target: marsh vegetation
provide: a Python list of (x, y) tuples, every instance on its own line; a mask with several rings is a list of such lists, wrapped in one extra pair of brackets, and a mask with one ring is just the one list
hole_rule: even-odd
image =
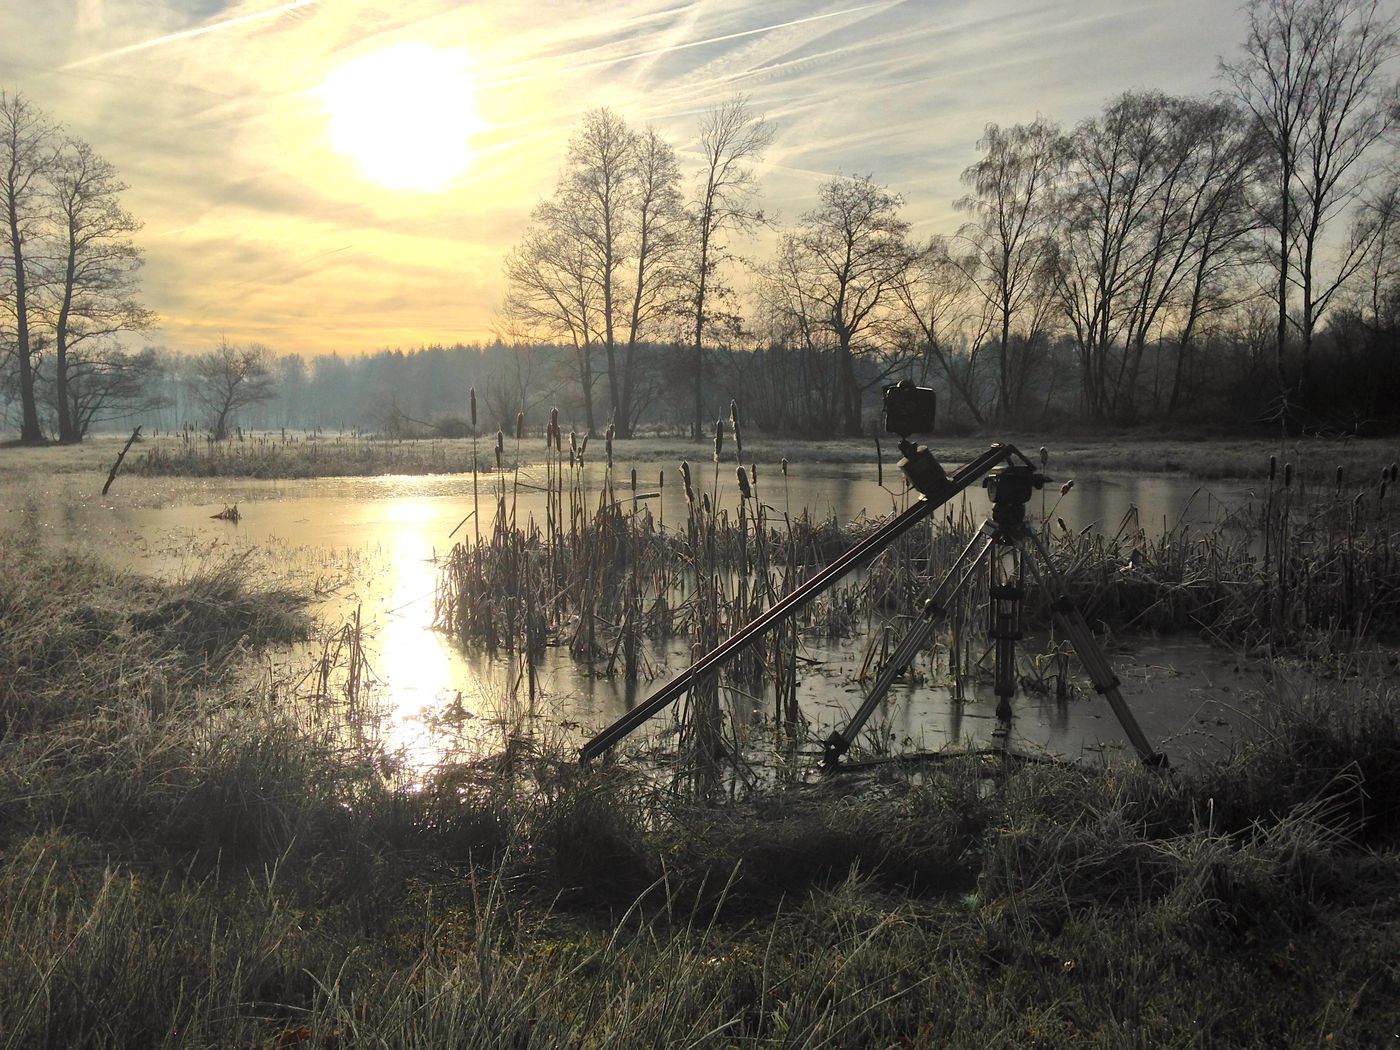
[[(1257, 502), (1226, 530), (1147, 534), (1128, 522), (1104, 535), (1060, 527), (1050, 494), (1047, 533), (1079, 600), (1114, 631), (1207, 629), (1223, 643), (1311, 660), (1315, 675), (1273, 674), (1228, 754), (1167, 776), (1128, 764), (1066, 765), (969, 754), (914, 765), (889, 761), (831, 779), (806, 777), (799, 713), (779, 707), (798, 634), (863, 631), (906, 613), (973, 523), (945, 512), (799, 625), (680, 711), (668, 777), (651, 761), (579, 770), (574, 751), (524, 718), (494, 722), (480, 751), (428, 768), (406, 766), (380, 732), (374, 692), (363, 688), (359, 626), (309, 619), (306, 595), (245, 558), (160, 583), (7, 534), (0, 577), (0, 901), (0, 1004), (7, 1045), (599, 1045), (854, 1045), (1210, 1043), (1371, 1045), (1389, 1037), (1400, 998), (1397, 825), (1400, 735), (1393, 678), (1367, 648), (1393, 639), (1392, 478), (1311, 475), (1306, 499), (1295, 470), (1264, 464)], [(477, 479), (480, 501), (440, 570), (439, 615), (458, 637), (514, 663), (518, 694), (499, 709), (525, 713), (531, 654), (542, 641), (576, 650), (580, 669), (623, 674), (658, 631), (703, 648), (855, 539), (860, 528), (777, 511), (782, 472), (763, 470), (740, 500), (732, 435), (720, 459), (692, 467), (690, 513), (663, 521), (620, 464), (585, 485), (563, 437), (546, 457), (547, 512), (521, 515), (512, 462)], [(796, 745), (798, 760), (760, 786), (726, 775), (708, 742), (739, 729)], [(757, 729), (702, 709), (765, 680), (774, 705)], [(981, 619), (968, 596), (967, 674)]]

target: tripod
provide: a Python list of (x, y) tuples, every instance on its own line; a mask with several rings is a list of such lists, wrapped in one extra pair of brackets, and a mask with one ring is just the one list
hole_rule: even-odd
[(1040, 537), (1026, 521), (1026, 504), (1033, 490), (1042, 488), (1047, 479), (1028, 463), (1004, 466), (983, 478), (993, 504), (993, 511), (949, 569), (924, 608), (921, 622), (906, 634), (881, 669), (867, 695), (844, 729), (834, 731), (823, 744), (828, 768), (838, 763), (896, 680), (928, 642), (953, 597), (965, 587), (983, 564), (987, 566), (989, 590), (988, 633), (994, 652), (993, 690), (998, 698), (996, 716), (1002, 724), (1011, 722), (1011, 699), (1017, 687), (1015, 644), (1021, 639), (1021, 604), (1025, 594), (1025, 572), (1027, 568), (1047, 595), (1054, 618), (1077, 652), (1097, 691), (1105, 696), (1125, 733), (1145, 765), (1166, 766), (1166, 757), (1151, 747), (1121, 693), (1119, 682), (1081, 613), (1068, 596), (1065, 583)]
[(1025, 522), (1025, 505), (1032, 491), (1046, 481), (1014, 446), (997, 443), (950, 476), (926, 447), (913, 444), (906, 436), (898, 444), (903, 457), (898, 465), (921, 498), (782, 599), (583, 745), (579, 761), (586, 766), (685, 693), (700, 676), (716, 669), (846, 575), (870, 563), (904, 533), (981, 478), (993, 500), (993, 515), (955, 562), (925, 608), (924, 621), (903, 638), (850, 723), (825, 741), (826, 765), (834, 767), (898, 677), (927, 642), (947, 602), (994, 549), (1001, 557), (993, 560), (992, 633), (996, 647), (998, 717), (1010, 720), (1010, 698), (1015, 692), (1014, 643), (1019, 638), (1022, 551), (1028, 544), (1041, 558), (1040, 566), (1031, 563), (1031, 572), (1056, 595), (1051, 606), (1099, 691), (1104, 693), (1143, 763), (1165, 766), (1166, 759), (1151, 748), (1119, 691), (1119, 684), (1081, 615), (1067, 597), (1064, 583), (1039, 538)]

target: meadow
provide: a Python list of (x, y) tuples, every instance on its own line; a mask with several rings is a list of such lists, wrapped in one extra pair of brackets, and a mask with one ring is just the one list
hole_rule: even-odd
[[(486, 753), (429, 771), (406, 770), (378, 739), (375, 710), (357, 686), (355, 626), (314, 622), (305, 595), (245, 560), (209, 566), (169, 582), (128, 575), (12, 530), (0, 542), (0, 1041), (6, 1046), (1378, 1046), (1400, 1027), (1400, 713), (1393, 643), (1392, 484), (1384, 449), (1367, 449), (1365, 474), (1258, 470), (1263, 498), (1246, 533), (1105, 537), (1057, 528), (1053, 549), (1081, 601), (1113, 629), (1207, 630), (1225, 644), (1301, 661), (1312, 673), (1275, 676), (1224, 758), (1170, 773), (1113, 761), (1067, 765), (975, 753), (913, 763), (867, 751), (846, 773), (812, 776), (799, 759), (785, 773), (738, 791), (712, 744), (733, 726), (690, 703), (672, 776), (628, 757), (582, 770), (573, 751), (504, 722)], [(564, 438), (549, 453), (550, 513), (540, 522), (511, 521), (509, 469), (484, 481), (480, 539), (444, 563), (438, 603), (443, 624), (466, 642), (520, 661), (566, 634), (582, 660), (626, 666), (628, 650), (652, 631), (709, 644), (855, 536), (822, 523), (717, 509), (719, 482), (699, 466), (691, 480), (693, 513), (664, 529), (646, 514), (621, 513), (632, 482), (619, 468), (611, 497), (576, 494)], [(939, 516), (799, 631), (845, 631), (875, 612), (908, 610), (910, 582), (964, 538), (965, 521)], [(111, 461), (94, 450), (42, 450), (50, 466), (15, 465), (30, 453), (0, 453), (10, 479), (34, 468), (90, 471), (98, 485)], [(799, 712), (774, 709), (762, 732), (801, 755)], [(321, 657), (303, 664), (285, 657), (287, 643), (309, 638)], [(781, 660), (754, 661), (734, 674), (781, 675)]]

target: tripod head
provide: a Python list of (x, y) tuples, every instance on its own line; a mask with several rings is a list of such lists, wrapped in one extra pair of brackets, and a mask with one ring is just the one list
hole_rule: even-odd
[(1038, 472), (1032, 464), (1008, 464), (992, 471), (983, 478), (982, 484), (986, 489), (993, 504), (992, 520), (1013, 536), (1025, 523), (1025, 506), (1034, 490), (1041, 489), (1049, 478)]

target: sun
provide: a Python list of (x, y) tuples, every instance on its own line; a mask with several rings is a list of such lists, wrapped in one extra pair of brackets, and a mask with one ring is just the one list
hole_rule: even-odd
[(474, 111), (473, 84), (467, 53), (461, 49), (441, 49), (419, 44), (405, 44), (354, 59), (328, 74), (319, 91), (329, 117), (329, 135), (334, 148), (355, 160), (367, 177), (391, 189), (430, 192), (442, 190), (471, 163), (470, 139), (482, 126)]

